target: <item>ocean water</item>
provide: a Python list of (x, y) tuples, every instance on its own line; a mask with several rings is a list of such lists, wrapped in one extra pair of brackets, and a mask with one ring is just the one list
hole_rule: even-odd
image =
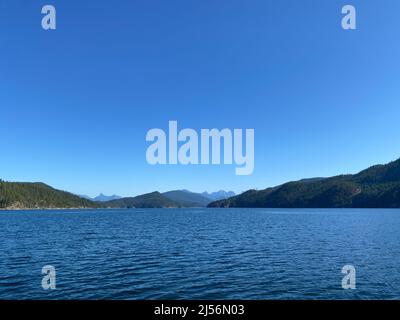
[[(132, 209), (125, 210), (0, 211), (0, 299), (400, 299), (400, 210), (308, 209)], [(356, 268), (356, 290), (342, 290), (342, 267), (349, 264)], [(47, 264), (56, 268), (56, 290), (42, 289), (42, 268)]]

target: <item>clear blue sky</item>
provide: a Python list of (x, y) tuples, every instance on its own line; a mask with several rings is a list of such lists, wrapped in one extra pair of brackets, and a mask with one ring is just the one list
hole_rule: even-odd
[[(81, 194), (95, 195), (101, 192), (108, 194), (133, 195), (156, 190), (162, 191), (185, 188), (195, 191), (226, 189), (238, 192), (251, 188), (262, 188), (301, 178), (355, 172), (375, 163), (384, 163), (400, 157), (400, 18), (400, 1), (279, 0), (229, 0), (73, 1), (38, 1), (4, 0), (0, 5), (0, 178), (12, 181), (42, 181), (58, 188)], [(255, 170), (252, 176), (235, 176), (233, 166), (149, 166), (145, 158), (147, 130), (158, 127), (166, 129), (169, 120), (177, 120), (181, 128), (255, 128)], [(57, 9), (57, 31), (41, 30), (41, 6), (52, 3)], [(341, 6), (352, 3), (357, 9), (357, 31), (341, 30)]]

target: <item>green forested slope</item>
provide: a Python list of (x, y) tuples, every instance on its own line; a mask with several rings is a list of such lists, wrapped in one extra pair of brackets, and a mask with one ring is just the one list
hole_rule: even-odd
[(24, 209), (25, 208), (87, 208), (98, 207), (95, 203), (67, 192), (61, 191), (53, 188), (43, 183), (8, 182), (0, 181), (0, 208)]
[(344, 175), (327, 178), (319, 178), (290, 182), (273, 188), (269, 188), (262, 190), (250, 190), (239, 195), (228, 199), (214, 202), (208, 205), (211, 207), (254, 207), (277, 208), (400, 208), (400, 159), (385, 165), (379, 165), (371, 167), (354, 175)]

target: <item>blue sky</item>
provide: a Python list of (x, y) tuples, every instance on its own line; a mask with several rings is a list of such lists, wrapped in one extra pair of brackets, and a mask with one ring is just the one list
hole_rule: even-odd
[[(99, 193), (128, 195), (182, 188), (198, 191), (224, 189), (238, 192), (253, 188), (262, 188), (301, 178), (356, 172), (372, 164), (388, 162), (400, 157), (400, 62), (399, 21), (400, 2), (396, 0), (371, 1), (299, 0), (265, 1), (210, 0), (92, 1), (37, 1), (8, 0), (0, 2), (0, 178), (12, 181), (42, 181), (58, 188), (81, 194), (95, 195)], [(169, 120), (177, 120), (180, 128), (255, 128), (255, 170), (251, 176), (235, 176), (233, 166), (151, 166), (147, 164), (145, 135), (150, 128), (167, 128)], [(57, 8), (57, 31), (44, 31), (41, 27), (41, 6), (52, 3)], [(341, 7), (350, 3), (357, 8), (357, 31), (344, 31), (341, 27)]]

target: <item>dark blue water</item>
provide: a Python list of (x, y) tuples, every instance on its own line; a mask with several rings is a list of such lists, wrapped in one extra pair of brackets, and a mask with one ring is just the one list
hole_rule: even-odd
[[(221, 209), (133, 209), (129, 210), (44, 211), (0, 212), (0, 299), (396, 299), (400, 299), (400, 210), (351, 210)], [(356, 290), (345, 290), (341, 288), (342, 268), (346, 263), (356, 267)], [(44, 290), (41, 285), (42, 277), (41, 270), (44, 265), (53, 265), (56, 269), (56, 290)]]

